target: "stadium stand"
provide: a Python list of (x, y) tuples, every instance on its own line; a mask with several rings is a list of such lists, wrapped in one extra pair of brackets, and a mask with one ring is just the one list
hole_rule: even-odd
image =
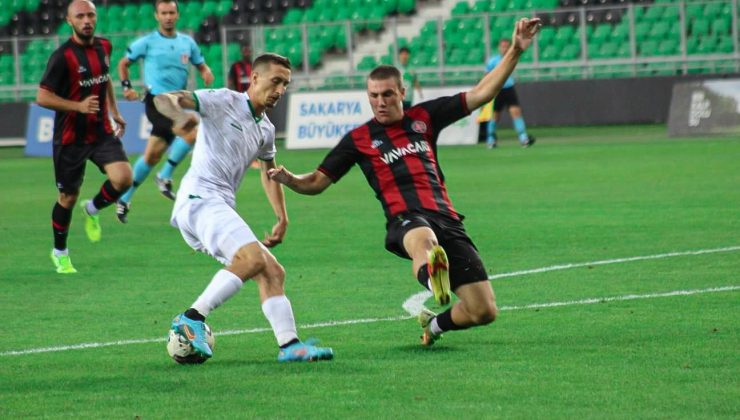
[[(654, 0), (477, 0), (471, 1), (413, 0), (181, 0), (181, 19), (177, 28), (194, 35), (214, 73), (217, 87), (224, 84), (228, 64), (239, 58), (239, 43), (251, 41), (256, 52), (270, 50), (288, 56), (303, 79), (320, 78), (323, 82), (311, 84), (312, 88), (338, 89), (357, 86), (363, 82), (365, 73), (379, 63), (394, 63), (396, 49), (406, 45), (412, 52), (411, 62), (424, 85), (467, 83), (479, 76), (485, 59), (493, 53), (498, 39), (509, 36), (513, 23), (518, 17), (535, 14), (545, 22), (536, 45), (523, 56), (516, 76), (520, 80), (563, 80), (579, 78), (603, 78), (704, 73), (739, 72), (740, 58), (737, 17), (734, 0)], [(49, 55), (70, 33), (64, 21), (67, 0), (8, 0), (0, 10), (0, 100), (31, 100)], [(118, 60), (128, 44), (139, 35), (154, 28), (152, 0), (104, 0), (98, 4), (98, 33), (111, 39), (115, 47), (114, 61)], [(352, 57), (362, 40), (372, 43), (383, 33), (393, 32), (396, 18), (420, 19), (416, 32), (401, 35), (388, 45), (380, 45), (382, 52)], [(448, 17), (422, 19), (417, 12), (430, 3), (449, 4)], [(322, 69), (326, 61), (337, 58), (353, 64), (346, 70)], [(140, 66), (133, 66), (132, 80), (140, 79)]]

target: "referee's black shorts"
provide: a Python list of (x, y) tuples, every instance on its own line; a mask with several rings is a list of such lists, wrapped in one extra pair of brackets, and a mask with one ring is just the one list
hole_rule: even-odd
[(161, 138), (169, 145), (171, 144), (175, 137), (175, 135), (172, 130), (173, 122), (157, 110), (153, 102), (154, 96), (150, 93), (148, 91), (144, 99), (146, 116), (152, 125), (151, 135)]
[(518, 96), (515, 90), (514, 86), (508, 88), (504, 88), (500, 90), (499, 94), (495, 97), (493, 105), (493, 110), (496, 112), (500, 112), (505, 109), (507, 109), (511, 106), (519, 106)]
[(477, 249), (467, 234), (462, 222), (445, 215), (424, 211), (411, 211), (394, 217), (386, 224), (387, 232), (385, 245), (387, 250), (403, 258), (410, 259), (403, 245), (403, 238), (410, 230), (420, 227), (429, 227), (434, 232), (440, 245), (444, 248), (447, 254), (449, 263), (449, 271), (451, 287), (453, 291), (460, 286), (489, 279)]

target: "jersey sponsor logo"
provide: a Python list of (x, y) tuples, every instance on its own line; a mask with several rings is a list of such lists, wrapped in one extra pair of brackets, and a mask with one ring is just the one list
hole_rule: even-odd
[(404, 156), (412, 154), (416, 154), (425, 153), (429, 151), (429, 146), (427, 142), (423, 141), (417, 141), (419, 142), (410, 143), (403, 147), (399, 147), (395, 148), (388, 152), (383, 154), (380, 158), (382, 162), (388, 165), (393, 163)]
[(383, 141), (382, 140), (374, 139), (371, 143), (371, 148), (376, 149), (380, 147), (383, 143)]
[(424, 134), (427, 130), (427, 126), (423, 121), (415, 120), (411, 125), (411, 129), (415, 132), (420, 134)]
[(91, 87), (95, 85), (101, 84), (106, 82), (109, 81), (109, 76), (108, 74), (104, 74), (99, 76), (86, 79), (83, 79), (79, 81), (79, 85), (83, 87)]

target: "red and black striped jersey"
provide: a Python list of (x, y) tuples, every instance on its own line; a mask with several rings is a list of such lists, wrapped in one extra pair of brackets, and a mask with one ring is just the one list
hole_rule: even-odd
[(113, 129), (108, 113), (107, 90), (110, 79), (109, 73), (112, 44), (105, 38), (95, 37), (92, 44), (88, 46), (79, 44), (71, 38), (52, 53), (39, 86), (62, 98), (78, 102), (91, 95), (96, 95), (101, 109), (95, 114), (55, 111), (54, 144), (69, 144), (77, 142), (91, 143), (112, 135)]
[(235, 90), (239, 92), (246, 92), (249, 86), (252, 69), (251, 63), (242, 61), (239, 61), (234, 63), (231, 67), (229, 73), (229, 77), (233, 84), (234, 83)]
[(358, 164), (382, 205), (387, 219), (405, 212), (422, 209), (443, 214), (459, 220), (460, 216), (453, 207), (447, 193), (443, 175), (437, 159), (437, 140), (441, 129), (470, 114), (465, 99), (465, 92), (453, 96), (443, 97), (421, 103), (406, 110), (401, 121), (388, 125), (383, 125), (373, 119), (348, 133), (328, 154), (317, 169), (336, 182), (342, 178), (354, 164)]

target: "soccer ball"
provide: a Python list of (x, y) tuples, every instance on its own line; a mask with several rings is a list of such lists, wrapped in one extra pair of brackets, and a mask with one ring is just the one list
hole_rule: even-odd
[[(169, 332), (167, 343), (167, 349), (168, 353), (173, 360), (180, 364), (200, 364), (205, 362), (208, 359), (196, 353), (192, 346), (185, 337), (171, 329)], [(204, 323), (207, 341), (212, 350), (215, 344), (215, 338), (209, 326)]]

